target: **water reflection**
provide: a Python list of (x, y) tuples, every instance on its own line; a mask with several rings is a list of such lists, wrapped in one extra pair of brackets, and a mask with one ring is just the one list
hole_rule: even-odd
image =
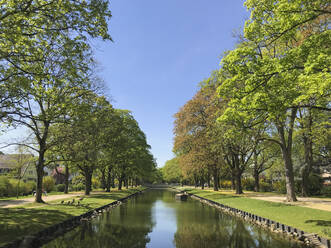
[(174, 201), (174, 192), (163, 190), (151, 190), (143, 194), (130, 200), (108, 213), (104, 214), (91, 222), (86, 223), (63, 236), (47, 244), (43, 247), (59, 248), (80, 247), (98, 248), (104, 247), (127, 248), (164, 248), (172, 247), (185, 248), (201, 248), (206, 247), (211, 248), (216, 247), (220, 248), (224, 247), (243, 248), (274, 248), (301, 247), (286, 240), (279, 239), (279, 236), (270, 233), (250, 225), (238, 219), (224, 214), (214, 208), (204, 205), (197, 201), (189, 199), (187, 202)]

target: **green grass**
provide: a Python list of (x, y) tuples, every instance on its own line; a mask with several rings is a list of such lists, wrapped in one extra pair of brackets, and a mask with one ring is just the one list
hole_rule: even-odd
[(315, 233), (327, 238), (331, 238), (331, 212), (309, 208), (280, 203), (271, 202), (244, 197), (231, 194), (221, 194), (223, 193), (197, 189), (186, 189), (188, 192), (223, 204), (232, 207), (282, 223), (302, 230), (306, 232)]
[(134, 193), (144, 188), (141, 187), (119, 191), (114, 191), (110, 193), (102, 192), (86, 197), (82, 201), (83, 206), (73, 206), (61, 204), (63, 200), (67, 201), (75, 198), (76, 200), (82, 196), (68, 198), (49, 202), (46, 204), (33, 203), (24, 205), (24, 206), (12, 208), (0, 208), (0, 246), (1, 246), (13, 240), (25, 235), (32, 234), (52, 225), (62, 222), (67, 219), (80, 215), (91, 210), (105, 205)]

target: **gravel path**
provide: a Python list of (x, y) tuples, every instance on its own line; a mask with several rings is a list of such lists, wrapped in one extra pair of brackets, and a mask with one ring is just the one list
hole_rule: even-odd
[[(30, 203), (33, 203), (35, 199), (35, 197), (28, 197), (30, 198), (26, 198), (14, 200), (1, 200), (0, 198), (0, 208), (6, 208), (15, 207)], [(71, 194), (52, 195), (45, 196), (43, 195), (42, 199), (46, 202), (56, 200), (69, 198), (81, 195), (84, 193), (73, 193)]]

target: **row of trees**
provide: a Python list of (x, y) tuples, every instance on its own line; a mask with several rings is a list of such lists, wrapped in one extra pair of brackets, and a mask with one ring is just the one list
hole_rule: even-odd
[(221, 62), (221, 69), (201, 83), (201, 88), (192, 99), (185, 104), (175, 116), (175, 133), (174, 151), (178, 158), (184, 177), (202, 185), (212, 178), (215, 191), (219, 188), (219, 176), (230, 177), (238, 195), (242, 192), (241, 177), (249, 167), (255, 179), (255, 189), (259, 191), (259, 177), (262, 172), (282, 161), (284, 169), (282, 173), (286, 180), (287, 201), (296, 201), (293, 162), (297, 166), (302, 180), (302, 195), (308, 195), (309, 177), (315, 167), (326, 165), (330, 165), (330, 142), (331, 138), (330, 123), (330, 96), (331, 82), (330, 71), (331, 65), (330, 52), (331, 33), (329, 29), (330, 13), (330, 2), (323, 0), (312, 1), (286, 0), (247, 0), (245, 4), (251, 15), (244, 28), (244, 34), (236, 48), (226, 53)]
[(117, 175), (120, 182), (140, 178), (156, 166), (144, 136), (129, 111), (115, 110), (100, 92), (100, 81), (95, 75), (95, 64), (91, 47), (90, 40), (96, 38), (111, 41), (107, 23), (111, 16), (108, 6), (108, 0), (94, 0), (76, 1), (72, 0), (54, 1), (20, 0), (0, 0), (0, 120), (2, 125), (18, 127), (22, 126), (29, 131), (29, 136), (23, 145), (34, 151), (38, 159), (36, 163), (37, 178), (36, 202), (42, 202), (42, 180), (45, 167), (57, 161), (74, 164), (85, 177), (87, 195), (91, 189), (91, 176), (98, 167), (103, 173), (104, 177), (109, 181), (111, 176)]

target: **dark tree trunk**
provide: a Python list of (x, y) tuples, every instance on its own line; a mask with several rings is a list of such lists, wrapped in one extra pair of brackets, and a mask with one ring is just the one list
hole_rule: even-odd
[[(102, 169), (101, 170), (101, 187), (102, 189), (106, 189), (107, 188), (106, 175), (106, 168)], [(107, 179), (108, 181), (108, 178)]]
[(235, 174), (234, 169), (232, 169), (231, 174), (231, 189), (234, 190), (236, 189)]
[(211, 182), (210, 173), (208, 173), (207, 176), (207, 185), (209, 189), (211, 186)]
[(113, 174), (111, 177), (111, 187), (113, 188), (117, 187), (115, 185), (115, 177)]
[(205, 183), (203, 178), (202, 177), (200, 181), (201, 185), (201, 188), (204, 189), (204, 183)]
[(42, 188), (43, 176), (44, 172), (43, 170), (43, 166), (41, 166), (38, 164), (36, 169), (37, 171), (37, 182), (36, 195), (35, 202), (41, 203), (45, 203), (44, 202), (42, 199)]
[(127, 190), (129, 187), (129, 179), (127, 178), (125, 180), (125, 184)]
[(111, 175), (111, 171), (110, 167), (108, 167), (107, 172), (107, 177), (106, 188), (106, 192), (110, 192), (111, 184), (111, 179), (112, 179)]
[(118, 190), (121, 190), (122, 188), (122, 184), (123, 178), (121, 177), (117, 180), (119, 181), (118, 186)]
[(65, 163), (65, 179), (64, 183), (65, 181), (65, 186), (64, 193), (67, 194), (68, 194), (69, 190), (69, 167), (67, 163)]
[(282, 152), (284, 162), (285, 172), (286, 185), (287, 195), (287, 201), (297, 201), (295, 193), (294, 180), (293, 166), (292, 159), (292, 137), (294, 125), (294, 121), (296, 117), (297, 109), (293, 108), (291, 113), (291, 117), (289, 125), (287, 139), (285, 137), (285, 132), (283, 124), (279, 124), (277, 125), (277, 129), (279, 134), (281, 143), (280, 145)]
[(85, 174), (85, 195), (90, 195), (90, 194), (92, 187), (92, 173), (87, 169), (84, 174)]
[(213, 172), (213, 181), (214, 191), (218, 191), (219, 189), (219, 175), (218, 168), (215, 166), (214, 165)]
[(236, 181), (236, 194), (241, 194), (243, 193), (242, 189), (241, 178), (241, 173), (239, 172), (240, 173), (236, 173), (236, 179), (235, 177)]
[(195, 188), (199, 187), (198, 186), (198, 180), (197, 176), (194, 176), (194, 180)]
[(40, 145), (40, 148), (38, 162), (36, 170), (37, 170), (37, 182), (36, 195), (35, 202), (41, 203), (45, 203), (44, 202), (42, 199), (42, 194), (43, 188), (42, 183), (43, 185), (44, 167), (44, 159), (45, 151), (44, 146), (45, 148), (45, 143), (42, 142)]
[(260, 184), (259, 177), (259, 173), (257, 169), (254, 169), (254, 178), (255, 182), (254, 191), (256, 192), (260, 192)]

